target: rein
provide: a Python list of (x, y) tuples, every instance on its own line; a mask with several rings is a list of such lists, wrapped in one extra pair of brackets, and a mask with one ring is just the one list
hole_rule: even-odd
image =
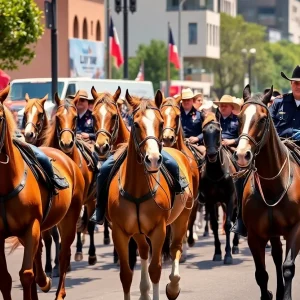
[[(1, 118), (0, 116), (0, 121), (2, 124), (2, 129), (0, 137), (0, 155), (2, 152), (2, 150), (4, 146), (5, 142), (5, 135), (7, 124), (6, 125), (6, 120), (4, 116), (2, 116)], [(9, 156), (5, 153), (6, 157), (6, 161), (0, 161), (0, 164), (8, 164), (10, 160)]]

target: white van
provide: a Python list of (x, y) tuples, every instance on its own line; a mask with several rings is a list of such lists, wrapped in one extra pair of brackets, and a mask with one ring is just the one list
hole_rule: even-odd
[[(131, 95), (153, 99), (154, 97), (154, 92), (152, 82), (146, 81), (119, 80), (109, 79), (72, 78), (71, 78), (58, 78), (58, 94), (61, 99), (65, 99), (69, 95), (74, 95), (77, 91), (82, 89), (86, 90), (91, 98), (91, 89), (93, 85), (98, 92), (105, 92), (114, 93), (120, 85), (121, 90), (121, 97), (125, 97), (126, 89), (128, 89)], [(28, 79), (19, 79), (11, 81), (11, 86), (10, 93), (6, 101), (6, 105), (13, 111), (18, 111), (19, 127), (21, 124), (24, 112), (24, 108), (26, 103), (24, 98), (26, 93), (28, 93), (30, 98), (41, 98), (48, 94), (48, 100), (45, 104), (45, 108), (48, 116), (50, 119), (54, 105), (51, 98), (52, 93), (51, 90), (51, 78), (30, 78)]]

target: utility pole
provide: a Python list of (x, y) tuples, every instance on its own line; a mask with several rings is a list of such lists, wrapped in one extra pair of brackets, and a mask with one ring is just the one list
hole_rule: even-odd
[(110, 5), (109, 0), (107, 0), (105, 1), (106, 7), (105, 6), (106, 16), (106, 54), (106, 77), (107, 79), (111, 79), (111, 72), (110, 53)]
[(51, 30), (51, 60), (52, 92), (52, 102), (54, 103), (55, 94), (58, 90), (58, 53), (57, 32), (57, 17), (56, 0), (52, 0), (51, 2), (47, 1), (44, 2), (46, 21), (46, 27)]

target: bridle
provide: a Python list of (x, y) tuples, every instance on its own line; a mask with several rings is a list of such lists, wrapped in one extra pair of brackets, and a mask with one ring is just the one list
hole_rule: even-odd
[[(220, 131), (219, 146), (217, 149), (217, 153), (220, 153), (220, 151), (222, 147), (222, 133), (221, 135), (222, 129), (220, 123), (215, 121), (211, 121), (206, 124), (205, 125), (202, 129), (202, 133), (203, 132), (205, 128), (209, 125), (214, 125), (212, 126), (218, 127), (216, 128)], [(205, 147), (205, 140), (203, 137), (203, 143)]]
[[(0, 153), (1, 155), (5, 142), (5, 136), (7, 124), (6, 119), (3, 105), (1, 103), (0, 108), (2, 108), (3, 110), (3, 116), (0, 117), (0, 122), (2, 125), (2, 130), (0, 136)], [(6, 161), (0, 161), (1, 164), (8, 164), (10, 159), (8, 155), (6, 154), (5, 153), (6, 157)]]
[[(41, 132), (44, 124), (45, 116), (45, 111), (43, 107), (40, 103), (36, 102), (35, 105), (38, 104), (41, 108), (43, 112), (42, 115), (41, 119), (35, 124), (34, 122), (26, 122), (25, 127), (26, 129), (27, 125), (30, 125), (31, 124), (34, 129), (35, 129), (37, 137)], [(26, 117), (26, 114), (25, 115)], [(27, 117), (26, 118), (27, 120)]]
[[(60, 130), (58, 126), (58, 122), (56, 122), (57, 137), (58, 137), (59, 142), (60, 142), (62, 134), (65, 132), (69, 132), (71, 135), (74, 142), (75, 142), (76, 138), (76, 134), (75, 131), (77, 127), (77, 119), (76, 117), (75, 126), (75, 130), (73, 130), (69, 128), (65, 128)], [(73, 104), (69, 104), (68, 108), (69, 107), (71, 107), (75, 109), (75, 110), (77, 114), (77, 108)], [(57, 111), (62, 107), (66, 107), (64, 106), (66, 105), (62, 104), (57, 107)]]
[[(113, 132), (111, 133), (107, 130), (103, 128), (100, 128), (95, 134), (95, 139), (97, 142), (97, 138), (100, 133), (102, 133), (108, 136), (110, 140), (110, 145), (113, 145), (116, 141), (118, 136), (119, 124), (119, 113), (117, 105), (115, 102), (110, 101), (107, 103), (114, 105), (118, 113), (116, 114), (115, 123), (113, 128)], [(101, 100), (100, 104), (103, 103)]]
[[(174, 143), (176, 143), (179, 133), (181, 126), (181, 119), (179, 115), (179, 117), (177, 127), (176, 129), (172, 127), (165, 127), (163, 128), (163, 132), (162, 132), (163, 134), (165, 130), (171, 130), (173, 133), (174, 131), (175, 139)], [(163, 105), (162, 105), (160, 109), (161, 110), (163, 109), (161, 108), (168, 107), (172, 107), (175, 112), (175, 108), (179, 109), (180, 112), (180, 107), (177, 105), (175, 105), (167, 103)]]

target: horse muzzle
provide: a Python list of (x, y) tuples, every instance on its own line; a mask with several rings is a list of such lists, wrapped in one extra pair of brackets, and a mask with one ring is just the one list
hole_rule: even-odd
[(249, 166), (250, 165), (252, 161), (254, 156), (253, 155), (251, 151), (251, 150), (242, 151), (238, 149), (233, 153), (233, 158), (241, 168), (245, 168)]

